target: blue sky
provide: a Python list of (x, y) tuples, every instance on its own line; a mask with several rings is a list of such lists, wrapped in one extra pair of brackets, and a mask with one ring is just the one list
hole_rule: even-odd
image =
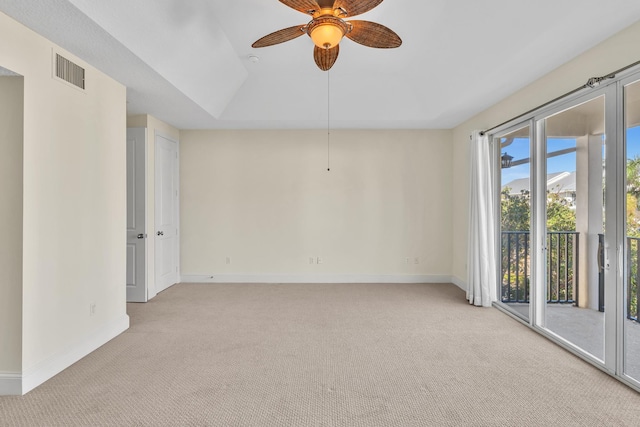
[[(548, 173), (552, 173), (566, 171), (571, 172), (575, 171), (576, 156), (575, 152), (555, 157), (548, 159), (547, 168)], [(513, 157), (513, 161), (529, 158), (529, 138), (515, 138), (513, 143), (502, 150), (502, 153), (506, 152)], [(635, 156), (640, 156), (640, 126), (638, 126), (627, 130), (627, 156), (632, 159)], [(527, 163), (502, 170), (502, 185), (516, 179), (528, 177), (530, 174), (529, 168), (531, 164)], [(575, 139), (554, 139), (548, 141), (547, 151), (551, 152), (574, 147), (576, 143)]]

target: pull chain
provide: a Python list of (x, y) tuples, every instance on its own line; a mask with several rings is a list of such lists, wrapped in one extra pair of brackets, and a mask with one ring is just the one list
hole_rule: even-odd
[(330, 73), (331, 72), (327, 71), (327, 171), (330, 171)]

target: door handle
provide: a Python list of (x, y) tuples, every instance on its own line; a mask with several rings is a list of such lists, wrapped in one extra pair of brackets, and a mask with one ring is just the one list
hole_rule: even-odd
[(603, 236), (599, 234), (597, 253), (597, 261), (598, 271), (601, 272), (605, 269), (605, 249), (606, 249), (603, 244)]
[(598, 271), (600, 271), (600, 273), (603, 269), (602, 254), (603, 256), (603, 249), (601, 244), (598, 245), (597, 256), (597, 263)]
[(138, 234), (137, 237), (139, 239), (143, 239), (147, 236), (146, 235), (141, 233), (142, 234)]
[(163, 231), (158, 231), (157, 234), (159, 236), (163, 236), (164, 235)]

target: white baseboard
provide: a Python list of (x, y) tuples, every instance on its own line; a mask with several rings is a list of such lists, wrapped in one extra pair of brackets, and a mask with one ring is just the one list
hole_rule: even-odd
[(20, 373), (0, 373), (0, 396), (22, 395), (22, 377)]
[(451, 276), (451, 280), (450, 282), (454, 284), (464, 291), (466, 292), (468, 288), (466, 282), (461, 279), (455, 276)]
[(452, 277), (447, 275), (354, 275), (346, 274), (308, 275), (302, 274), (298, 275), (258, 274), (221, 274), (219, 275), (181, 275), (181, 282), (186, 283), (452, 283)]
[(125, 315), (93, 331), (70, 348), (52, 356), (25, 370), (22, 379), (22, 385), (21, 394), (25, 394), (46, 381), (84, 357), (97, 349), (129, 328), (129, 315)]

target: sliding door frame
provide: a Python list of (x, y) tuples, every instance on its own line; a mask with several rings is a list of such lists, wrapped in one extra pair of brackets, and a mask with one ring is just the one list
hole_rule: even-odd
[[(625, 242), (627, 234), (626, 221), (622, 220), (619, 225), (617, 231), (620, 237), (620, 246), (618, 250), (622, 259), (620, 263), (621, 274), (616, 301), (619, 314), (617, 320), (616, 330), (617, 338), (616, 377), (629, 386), (640, 391), (640, 380), (632, 377), (625, 373), (625, 341), (626, 337), (625, 326), (627, 311), (626, 301), (627, 295), (626, 271), (628, 267), (625, 262)], [(619, 173), (617, 185), (622, 189), (626, 186), (627, 137), (626, 108), (626, 98), (625, 87), (634, 83), (640, 82), (640, 70), (636, 70), (628, 73), (617, 81), (617, 107), (618, 111), (616, 124), (619, 140), (618, 170), (626, 172)], [(618, 206), (623, 216), (626, 216), (626, 191), (624, 197), (619, 197)]]
[[(493, 305), (579, 357), (615, 377), (640, 392), (640, 382), (624, 374), (624, 363), (625, 273), (624, 245), (626, 228), (625, 223), (625, 184), (626, 156), (625, 107), (624, 86), (640, 80), (640, 67), (634, 67), (620, 73), (613, 79), (604, 82), (596, 88), (587, 88), (518, 118), (491, 131), (488, 135), (493, 147), (495, 169), (494, 176), (499, 195), (501, 187), (500, 160), (500, 137), (529, 125), (530, 147), (531, 228), (531, 289), (529, 319), (523, 319), (499, 300)], [(604, 361), (590, 355), (545, 327), (546, 288), (545, 284), (547, 251), (546, 244), (546, 151), (545, 118), (604, 95), (605, 97), (605, 159), (606, 187), (604, 203), (606, 216), (604, 225), (605, 237), (605, 338)], [(497, 262), (498, 273), (497, 295), (501, 296), (501, 262)], [(501, 242), (500, 218), (497, 217), (496, 241)], [(501, 212), (499, 196), (496, 201), (496, 212)], [(497, 260), (501, 259), (500, 248), (497, 244), (496, 252)]]
[[(492, 151), (494, 161), (493, 178), (497, 190), (494, 211), (501, 212), (501, 190), (502, 182), (500, 157), (502, 152), (500, 139), (509, 134), (528, 127), (529, 129), (529, 175), (531, 194), (533, 194), (533, 172), (532, 161), (534, 157), (534, 140), (533, 121), (530, 119), (524, 121), (520, 121), (509, 126), (497, 133), (489, 135)], [(501, 243), (496, 245), (495, 251), (496, 261), (496, 277), (499, 278), (496, 295), (501, 299), (502, 291), (501, 287), (502, 273), (502, 255), (501, 251), (502, 233), (500, 218), (498, 216), (495, 237), (495, 241)], [(528, 323), (532, 315), (532, 311), (533, 301), (530, 301), (528, 318), (524, 318), (516, 312), (511, 310), (499, 300), (501, 309), (525, 323)], [(530, 198), (530, 210), (532, 207), (533, 195)], [(531, 221), (529, 225), (531, 231), (533, 225)], [(531, 277), (533, 277), (533, 271), (530, 271)], [(533, 265), (533, 257), (530, 265)]]

